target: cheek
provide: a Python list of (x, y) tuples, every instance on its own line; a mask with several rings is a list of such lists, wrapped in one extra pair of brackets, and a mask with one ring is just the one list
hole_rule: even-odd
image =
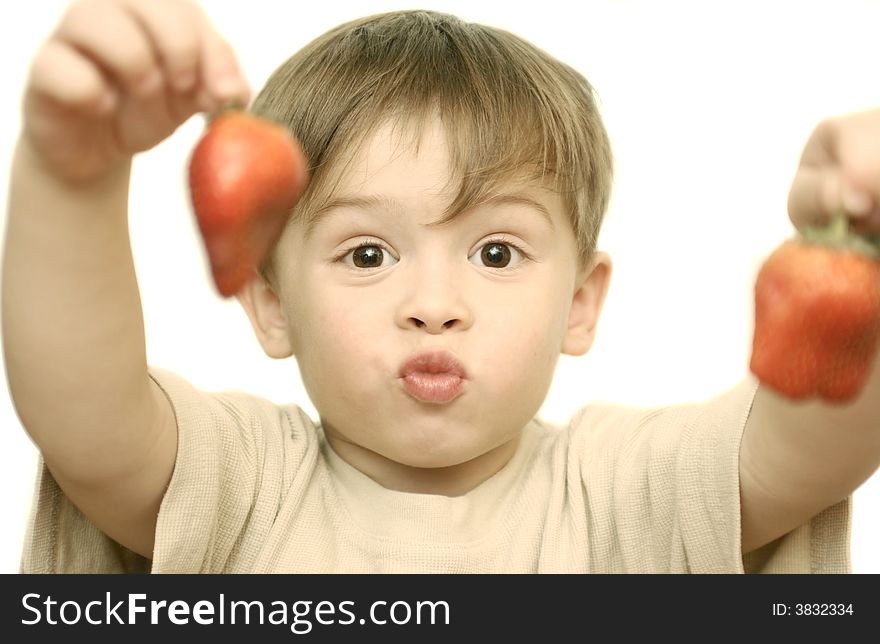
[(347, 289), (315, 288), (303, 291), (295, 318), (299, 327), (290, 329), (301, 348), (297, 355), (301, 370), (324, 373), (322, 378), (335, 379), (345, 379), (349, 373), (358, 372), (354, 365), (365, 366), (376, 362), (376, 356), (381, 356), (383, 351), (380, 330), (388, 325), (382, 323), (383, 307), (360, 302)]
[(509, 325), (508, 330), (498, 336), (499, 346), (495, 353), (500, 358), (495, 370), (500, 376), (499, 383), (508, 387), (518, 388), (534, 386), (551, 378), (560, 352), (561, 341), (557, 330), (549, 326), (545, 320), (539, 319), (520, 319), (519, 324)]
[(566, 326), (571, 303), (570, 289), (549, 272), (517, 288), (488, 289), (479, 300), (477, 319), (482, 319), (488, 327), (496, 330), (502, 335), (511, 335), (515, 337), (516, 345), (532, 351), (541, 351), (561, 343), (561, 339)]
[(542, 386), (550, 381), (560, 353), (567, 321), (568, 307), (557, 286), (555, 291), (548, 285), (548, 289), (533, 289), (516, 294), (511, 294), (502, 302), (488, 303), (482, 314), (480, 341), (483, 345), (480, 351), (487, 371), (492, 373), (492, 381), (501, 390), (519, 390)]

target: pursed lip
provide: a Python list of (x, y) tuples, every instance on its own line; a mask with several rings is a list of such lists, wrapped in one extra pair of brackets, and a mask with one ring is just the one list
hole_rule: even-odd
[(460, 361), (449, 350), (438, 348), (419, 351), (403, 362), (398, 370), (405, 392), (420, 402), (440, 404), (451, 402), (464, 392), (464, 382), (467, 377), (466, 371)]
[(467, 377), (463, 365), (450, 351), (443, 349), (430, 349), (418, 352), (406, 360), (400, 367), (399, 374), (402, 379), (416, 373), (437, 374), (450, 374), (463, 379)]

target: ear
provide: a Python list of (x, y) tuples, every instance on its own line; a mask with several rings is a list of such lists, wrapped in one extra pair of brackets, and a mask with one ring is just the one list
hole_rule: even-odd
[(256, 271), (253, 276), (237, 295), (238, 299), (248, 316), (258, 340), (264, 351), (271, 358), (280, 359), (289, 357), (293, 354), (287, 319), (275, 289), (261, 276)]
[(598, 321), (609, 285), (612, 268), (610, 256), (603, 252), (596, 252), (590, 266), (579, 274), (568, 319), (568, 325), (561, 349), (562, 353), (574, 356), (583, 355), (591, 348), (594, 340)]

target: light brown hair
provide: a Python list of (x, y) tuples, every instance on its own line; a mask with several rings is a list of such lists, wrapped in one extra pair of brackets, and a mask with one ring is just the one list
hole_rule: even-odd
[(504, 30), (466, 22), (454, 16), (428, 11), (398, 11), (358, 19), (338, 26), (301, 49), (275, 71), (253, 103), (252, 111), (287, 125), (297, 137), (310, 163), (311, 181), (294, 213), (305, 218), (332, 192), (339, 165), (351, 159), (368, 137), (389, 120), (405, 128), (423, 124), (430, 116), (439, 115), (447, 134), (457, 193), (439, 224), (488, 198), (498, 182), (528, 171), (530, 178), (548, 178), (550, 186), (564, 197), (583, 266), (591, 259), (608, 202), (612, 178), (612, 159), (608, 138), (597, 109), (593, 88), (580, 73), (524, 40)]

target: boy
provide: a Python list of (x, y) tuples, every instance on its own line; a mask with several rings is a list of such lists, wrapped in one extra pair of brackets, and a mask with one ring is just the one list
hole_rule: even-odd
[[(14, 165), (4, 276), (4, 338), (10, 386), (18, 412), (45, 460), (23, 571), (236, 572), (240, 571), (629, 572), (847, 571), (848, 496), (880, 463), (872, 382), (857, 402), (845, 408), (790, 404), (748, 381), (706, 404), (649, 410), (588, 406), (563, 430), (534, 421), (560, 352), (579, 356), (590, 349), (610, 276), (610, 259), (594, 247), (610, 187), (610, 153), (588, 84), (578, 74), (508, 34), (421, 12), (394, 14), (344, 25), (318, 39), (281, 67), (255, 102), (252, 110), (287, 123), (303, 144), (312, 168), (312, 181), (268, 263), (239, 295), (261, 344), (271, 357), (295, 356), (321, 422), (244, 394), (204, 395), (169, 373), (147, 368), (138, 298), (128, 247), (125, 213), (130, 157), (159, 142), (190, 114), (248, 98), (230, 51), (189, 4), (131, 1), (82, 3), (73, 8), (35, 61), (25, 104), (25, 124)], [(844, 206), (870, 230), (880, 161), (859, 143), (877, 136), (877, 113), (827, 122), (809, 143), (792, 192), (791, 211), (797, 225)]]

